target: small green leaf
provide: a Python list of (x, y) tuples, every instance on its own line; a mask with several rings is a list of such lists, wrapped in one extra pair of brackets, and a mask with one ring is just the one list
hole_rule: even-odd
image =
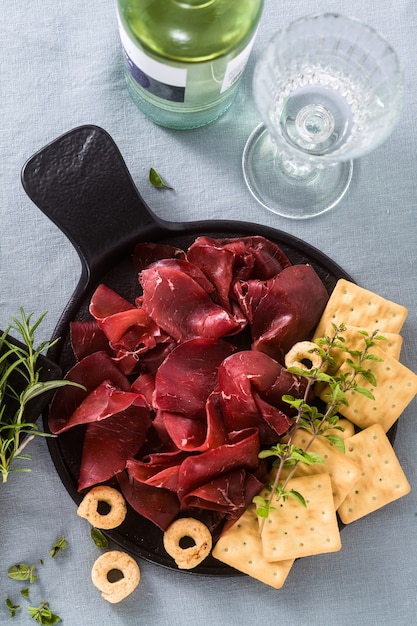
[(289, 497), (290, 496), (294, 499), (301, 505), (305, 508), (307, 508), (307, 504), (303, 496), (297, 491), (293, 490), (289, 490), (287, 493)]
[(360, 386), (356, 386), (355, 389), (355, 391), (368, 398), (368, 399), (375, 400), (375, 398), (374, 396), (369, 389)]
[(344, 453), (345, 451), (345, 446), (343, 438), (336, 434), (330, 434), (328, 435), (324, 434), (324, 436), (335, 448)]
[(66, 549), (67, 545), (67, 542), (65, 537), (64, 536), (60, 536), (54, 543), (50, 552), (50, 557), (53, 558), (60, 552), (65, 549)]
[(20, 563), (9, 568), (8, 573), (9, 577), (14, 580), (18, 580), (22, 581), (27, 580), (32, 584), (37, 577), (36, 574), (36, 569), (35, 565), (30, 566), (25, 563)]
[(12, 618), (14, 618), (18, 609), (20, 608), (20, 605), (14, 604), (12, 602), (8, 597), (5, 601), (7, 607), (10, 613), (9, 617)]
[(57, 615), (52, 612), (49, 607), (49, 603), (44, 601), (37, 607), (29, 606), (28, 611), (32, 618), (40, 624), (47, 626), (52, 626), (60, 622), (61, 622), (61, 618)]
[(107, 539), (100, 529), (93, 527), (90, 532), (91, 537), (96, 546), (102, 549), (106, 549), (107, 548), (109, 544)]
[(26, 586), (26, 588), (21, 589), (20, 593), (22, 597), (28, 598), (29, 594), (29, 590)]
[(152, 185), (157, 188), (161, 188), (172, 189), (172, 187), (168, 186), (163, 180), (162, 178), (154, 168), (150, 168), (149, 175), (149, 180)]
[(375, 387), (376, 385), (377, 387), (377, 382), (374, 374), (369, 370), (361, 370), (361, 372), (360, 372), (363, 378), (371, 385)]

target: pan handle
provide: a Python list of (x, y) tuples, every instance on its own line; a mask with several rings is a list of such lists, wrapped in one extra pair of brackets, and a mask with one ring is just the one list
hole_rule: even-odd
[(139, 232), (143, 237), (147, 230), (153, 231), (164, 223), (152, 213), (142, 198), (133, 182), (122, 156), (110, 135), (100, 127), (93, 125), (85, 125), (75, 128), (59, 137), (32, 156), (25, 164), (22, 171), (22, 184), (27, 194), (40, 210), (50, 218), (70, 240), (79, 254), (83, 267), (83, 273), (87, 281), (91, 277), (92, 269), (100, 271), (105, 258), (110, 251), (115, 254), (123, 250)]

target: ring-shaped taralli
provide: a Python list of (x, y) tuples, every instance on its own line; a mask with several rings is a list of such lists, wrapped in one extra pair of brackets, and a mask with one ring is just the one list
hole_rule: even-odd
[[(138, 585), (140, 580), (140, 570), (136, 561), (125, 552), (115, 550), (104, 553), (97, 559), (93, 565), (91, 573), (92, 582), (101, 592), (102, 597), (109, 602), (114, 604), (119, 602), (131, 594)], [(109, 578), (109, 572), (113, 572), (122, 576), (113, 582)]]
[[(206, 526), (201, 522), (193, 518), (180, 518), (171, 523), (171, 524), (164, 533), (163, 540), (165, 549), (175, 562), (180, 569), (192, 569), (202, 562), (210, 553), (212, 546), (212, 537), (210, 532)], [(181, 546), (181, 540), (189, 538), (194, 544), (186, 548)]]
[[(124, 521), (127, 511), (126, 503), (121, 493), (112, 487), (101, 485), (92, 488), (84, 497), (77, 510), (78, 515), (88, 520), (92, 526), (105, 530), (109, 530), (118, 527)], [(98, 507), (101, 502), (106, 504), (111, 508), (108, 512), (103, 514), (99, 512)]]
[[(308, 341), (297, 342), (285, 355), (285, 364), (286, 368), (297, 367), (307, 371), (308, 370), (313, 368), (322, 369), (324, 368), (321, 356), (314, 350), (318, 347), (315, 343)], [(302, 361), (307, 361), (311, 362), (311, 367), (309, 367)]]

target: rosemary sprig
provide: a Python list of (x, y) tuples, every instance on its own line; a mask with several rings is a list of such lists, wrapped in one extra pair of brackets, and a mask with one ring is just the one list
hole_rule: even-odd
[[(23, 452), (35, 435), (53, 436), (40, 430), (36, 424), (25, 420), (25, 411), (30, 401), (45, 393), (65, 385), (81, 386), (68, 380), (53, 380), (42, 382), (40, 378), (41, 369), (37, 363), (39, 356), (55, 344), (57, 340), (52, 342), (44, 341), (35, 349), (35, 333), (47, 313), (42, 314), (34, 323), (31, 322), (33, 314), (26, 315), (22, 306), (20, 309), (21, 319), (13, 318), (7, 329), (0, 337), (0, 471), (3, 483), (7, 481), (10, 472), (28, 472), (30, 469), (15, 469), (12, 465), (16, 459), (22, 459), (27, 460), (31, 457)], [(16, 346), (9, 338), (10, 331), (15, 331), (22, 338), (24, 347)], [(28, 436), (22, 442), (22, 435)], [(6, 414), (10, 412), (12, 406), (12, 415)]]
[[(380, 357), (369, 352), (377, 341), (386, 339), (375, 331), (371, 335), (366, 331), (358, 331), (364, 339), (364, 346), (362, 350), (349, 349), (342, 334), (347, 328), (343, 325), (337, 326), (333, 323), (333, 335), (314, 340), (317, 346), (311, 350), (317, 353), (321, 359), (319, 366), (306, 370), (296, 367), (287, 368), (289, 372), (308, 379), (303, 399), (296, 399), (288, 394), (282, 399), (297, 411), (285, 443), (279, 443), (267, 450), (260, 451), (260, 458), (277, 457), (273, 465), (276, 471), (274, 480), (271, 485), (268, 497), (257, 496), (252, 500), (257, 506), (257, 514), (261, 519), (259, 532), (262, 532), (263, 525), (270, 512), (274, 498), (278, 500), (293, 497), (302, 505), (306, 506), (303, 495), (287, 488), (289, 481), (294, 474), (299, 463), (323, 463), (323, 459), (309, 450), (317, 436), (324, 435), (331, 444), (344, 451), (343, 439), (336, 434), (326, 435), (328, 428), (338, 428), (337, 424), (339, 420), (338, 411), (341, 404), (348, 405), (347, 392), (354, 390), (372, 400), (374, 396), (369, 389), (360, 385), (357, 379), (361, 376), (372, 385), (376, 386), (377, 382), (373, 373), (366, 365), (366, 361), (381, 361)], [(307, 402), (314, 385), (323, 383), (328, 386), (327, 402), (322, 412), (314, 405)], [(350, 371), (332, 375), (326, 372), (331, 371), (335, 364), (331, 352), (334, 347), (349, 354), (346, 361)], [(304, 450), (293, 445), (294, 435), (300, 427), (311, 432), (311, 438)], [(281, 479), (284, 467), (292, 469), (283, 482)]]

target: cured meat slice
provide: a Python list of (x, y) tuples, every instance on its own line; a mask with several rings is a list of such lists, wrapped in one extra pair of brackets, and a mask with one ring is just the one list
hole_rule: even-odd
[(219, 338), (238, 330), (239, 326), (230, 313), (220, 306), (214, 303), (205, 289), (189, 274), (185, 273), (177, 266), (168, 265), (161, 262), (152, 265), (140, 273), (140, 282), (143, 289), (142, 306), (161, 328), (178, 342), (197, 337)]
[(241, 351), (230, 356), (222, 362), (218, 373), (219, 388), (225, 423), (228, 430), (236, 430), (256, 426), (259, 430), (261, 443), (266, 444), (275, 442), (278, 436), (284, 434), (292, 424), (287, 414), (289, 408), (281, 399), (283, 394), (290, 394), (296, 397), (302, 397), (305, 389), (305, 384), (301, 383), (299, 378), (287, 372), (283, 366), (265, 353), (254, 351)]
[(164, 422), (164, 428), (166, 433), (170, 438), (178, 449), (190, 452), (199, 452), (220, 446), (228, 442), (228, 435), (225, 426), (221, 410), (219, 394), (214, 392), (209, 397), (206, 404), (206, 419), (194, 419), (175, 413), (161, 412), (160, 415)]
[(65, 379), (84, 385), (85, 389), (72, 386), (66, 386), (57, 390), (52, 401), (49, 414), (49, 428), (54, 435), (66, 428), (67, 423), (76, 409), (88, 395), (92, 391), (98, 387), (105, 380), (109, 380), (114, 387), (126, 392), (130, 391), (130, 383), (128, 379), (113, 362), (109, 355), (104, 352), (96, 352), (84, 358), (67, 372)]
[(138, 273), (153, 263), (162, 259), (186, 259), (186, 253), (181, 249), (167, 244), (148, 242), (144, 242), (136, 245), (134, 249), (133, 258), (133, 265)]
[(260, 464), (258, 454), (260, 450), (258, 432), (256, 428), (249, 428), (229, 435), (229, 443), (196, 455), (190, 455), (181, 463), (178, 479), (178, 496), (181, 501), (185, 495), (211, 481), (236, 469), (246, 469), (250, 471), (256, 471)]
[(147, 403), (140, 394), (120, 390), (112, 385), (111, 381), (105, 380), (82, 401), (66, 423), (58, 432), (58, 434), (64, 432), (73, 427), (79, 425), (102, 421), (115, 414), (125, 411), (133, 405), (147, 409)]
[(91, 314), (96, 320), (100, 321), (111, 315), (123, 311), (127, 311), (135, 308), (134, 305), (105, 285), (101, 283), (96, 289), (90, 301), (90, 305), (89, 309)]
[(328, 299), (328, 293), (320, 278), (310, 265), (297, 265), (286, 268), (278, 275), (266, 281), (261, 282), (251, 280), (235, 284), (235, 291), (242, 309), (247, 316), (250, 323), (254, 350), (259, 350), (279, 359), (298, 341), (305, 339), (317, 324), (320, 318)]
[(177, 492), (178, 478), (179, 469), (182, 461), (185, 457), (183, 452), (174, 451), (166, 453), (154, 454), (149, 455), (142, 460), (130, 459), (127, 464), (127, 468), (129, 476), (140, 482), (157, 487), (170, 490), (175, 493)]
[(264, 280), (276, 275), (291, 264), (284, 252), (275, 244), (261, 236), (216, 239), (205, 236), (197, 238), (187, 251), (187, 257), (191, 262), (200, 267), (215, 287), (217, 292), (217, 302), (227, 310), (234, 309), (237, 316), (236, 305), (233, 301), (233, 284), (238, 280), (246, 280), (253, 278)]
[(127, 501), (135, 511), (158, 526), (163, 531), (167, 529), (170, 524), (179, 513), (179, 502), (177, 496), (171, 491), (140, 482), (129, 476), (128, 472), (122, 472), (118, 477), (119, 484), (122, 492)]
[(101, 329), (100, 329), (96, 320), (88, 320), (86, 321), (76, 321), (70, 322), (70, 330), (71, 346), (75, 356), (78, 361), (95, 352), (105, 351), (111, 356), (112, 352), (107, 338)]
[(251, 502), (253, 497), (259, 493), (265, 484), (266, 479), (261, 481), (253, 474), (243, 469), (233, 471), (215, 479), (191, 492), (184, 497), (181, 502), (181, 510), (187, 510), (194, 508), (206, 509), (224, 514), (229, 519), (237, 519), (243, 511)]
[(134, 404), (121, 412), (110, 416), (105, 419), (88, 425), (85, 433), (78, 486), (80, 492), (96, 484), (102, 483), (112, 479), (125, 469), (128, 459), (136, 455), (140, 450), (145, 442), (147, 433), (151, 425), (151, 420), (148, 408), (142, 404)]
[(217, 377), (218, 369), (224, 359), (235, 351), (235, 347), (223, 340), (215, 340), (204, 338), (196, 338), (178, 345), (168, 356), (158, 370), (155, 377), (154, 408), (172, 413), (184, 415), (192, 419), (206, 419), (206, 401), (217, 385)]

